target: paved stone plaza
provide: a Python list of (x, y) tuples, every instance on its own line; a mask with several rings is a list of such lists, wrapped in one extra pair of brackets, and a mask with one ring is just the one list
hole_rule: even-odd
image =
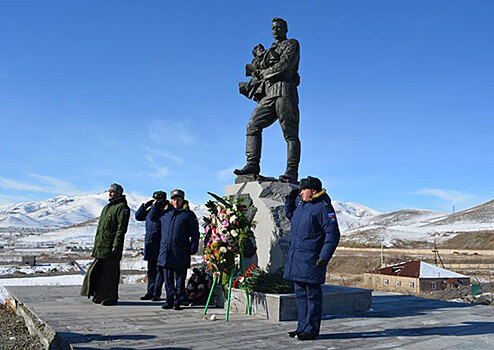
[(193, 307), (178, 311), (161, 309), (162, 303), (142, 301), (138, 299), (145, 291), (143, 286), (131, 285), (120, 285), (120, 302), (118, 306), (109, 307), (93, 304), (90, 300), (79, 296), (79, 286), (6, 287), (11, 296), (30, 310), (55, 331), (63, 339), (75, 349), (299, 349), (384, 349), (388, 348), (411, 349), (494, 349), (494, 308), (487, 306), (473, 306), (457, 303), (450, 303), (390, 293), (373, 293), (373, 310), (360, 315), (331, 317), (323, 320), (320, 339), (314, 341), (302, 342), (288, 337), (287, 332), (296, 328), (296, 322), (277, 322), (237, 313), (231, 314), (229, 322), (224, 322), (225, 310), (212, 308), (207, 315), (216, 315), (216, 321), (202, 319), (203, 307)]

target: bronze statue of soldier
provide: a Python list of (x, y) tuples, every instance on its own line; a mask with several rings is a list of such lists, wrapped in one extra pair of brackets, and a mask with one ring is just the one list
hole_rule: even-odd
[[(271, 125), (278, 119), (282, 130), (284, 138), (287, 143), (287, 165), (285, 173), (279, 177), (280, 181), (296, 183), (298, 178), (298, 168), (300, 160), (299, 121), (298, 95), (297, 88), (300, 81), (298, 71), (300, 55), (300, 48), (297, 39), (287, 39), (286, 35), (288, 30), (286, 21), (280, 18), (273, 18), (272, 23), (272, 31), (275, 41), (265, 53), (258, 52), (266, 57), (258, 69), (250, 69), (246, 70), (254, 77), (249, 83), (240, 83), (240, 92), (250, 98), (254, 98), (258, 103), (252, 114), (246, 129), (246, 152), (247, 164), (241, 169), (234, 169), (234, 175), (259, 175), (263, 129)], [(253, 85), (256, 91), (249, 91), (247, 84)], [(252, 80), (257, 80), (263, 83), (256, 82), (252, 84)]]

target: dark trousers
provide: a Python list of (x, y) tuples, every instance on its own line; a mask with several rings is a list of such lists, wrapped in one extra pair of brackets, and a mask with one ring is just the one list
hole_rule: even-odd
[(157, 265), (157, 261), (147, 261), (147, 276), (148, 280), (147, 285), (147, 294), (156, 297), (161, 297), (164, 280), (164, 274), (163, 267)]
[(185, 300), (185, 285), (187, 272), (187, 268), (181, 268), (169, 269), (165, 268), (164, 271), (165, 279), (166, 301), (167, 305), (181, 305)]
[(120, 279), (120, 259), (115, 257), (111, 257), (106, 259), (97, 259), (95, 269), (92, 273), (93, 277), (92, 281), (94, 284), (92, 287), (94, 291), (94, 299), (100, 302), (105, 300), (118, 301), (118, 286)]
[(304, 332), (311, 335), (319, 336), (322, 313), (322, 289), (320, 284), (313, 284), (301, 282), (294, 282), (294, 288), (296, 296), (296, 300), (298, 313), (298, 319), (297, 332)]
[(300, 161), (299, 119), (299, 112), (298, 105), (294, 97), (280, 96), (282, 97), (263, 98), (258, 104), (252, 114), (246, 129), (246, 152), (247, 162), (253, 164), (259, 164), (261, 155), (262, 131), (271, 125), (278, 119), (283, 133), (284, 138), (287, 143), (287, 168), (296, 170)]
[(265, 98), (260, 101), (252, 113), (251, 118), (247, 126), (247, 135), (260, 135), (265, 127), (266, 128), (273, 124), (277, 120), (279, 120), (285, 140), (298, 140), (299, 126), (299, 113), (298, 104), (288, 97), (283, 96), (281, 97)]

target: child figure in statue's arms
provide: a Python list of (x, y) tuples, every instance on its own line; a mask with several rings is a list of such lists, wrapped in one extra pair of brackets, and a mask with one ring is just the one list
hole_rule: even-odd
[(268, 68), (279, 61), (279, 55), (275, 51), (270, 49), (266, 50), (262, 44), (258, 44), (251, 52), (254, 57), (250, 64), (246, 64), (246, 76), (252, 76), (251, 80), (248, 82), (239, 82), (239, 92), (247, 97), (247, 98), (252, 99), (257, 102), (265, 95), (264, 86), (264, 82), (259, 75), (260, 71)]

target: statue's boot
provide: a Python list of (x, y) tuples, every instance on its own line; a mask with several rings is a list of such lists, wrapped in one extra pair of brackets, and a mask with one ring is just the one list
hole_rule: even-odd
[(298, 183), (298, 168), (300, 160), (300, 141), (297, 139), (293, 140), (289, 140), (287, 143), (287, 166), (285, 174), (281, 175), (278, 179), (283, 182)]
[(234, 172), (235, 175), (258, 175), (260, 171), (260, 167), (259, 164), (249, 163), (248, 163), (241, 169), (235, 169)]
[(247, 164), (241, 169), (235, 169), (234, 172), (235, 175), (258, 175), (260, 172), (260, 160), (262, 139), (261, 135), (247, 135), (246, 140), (246, 150)]

